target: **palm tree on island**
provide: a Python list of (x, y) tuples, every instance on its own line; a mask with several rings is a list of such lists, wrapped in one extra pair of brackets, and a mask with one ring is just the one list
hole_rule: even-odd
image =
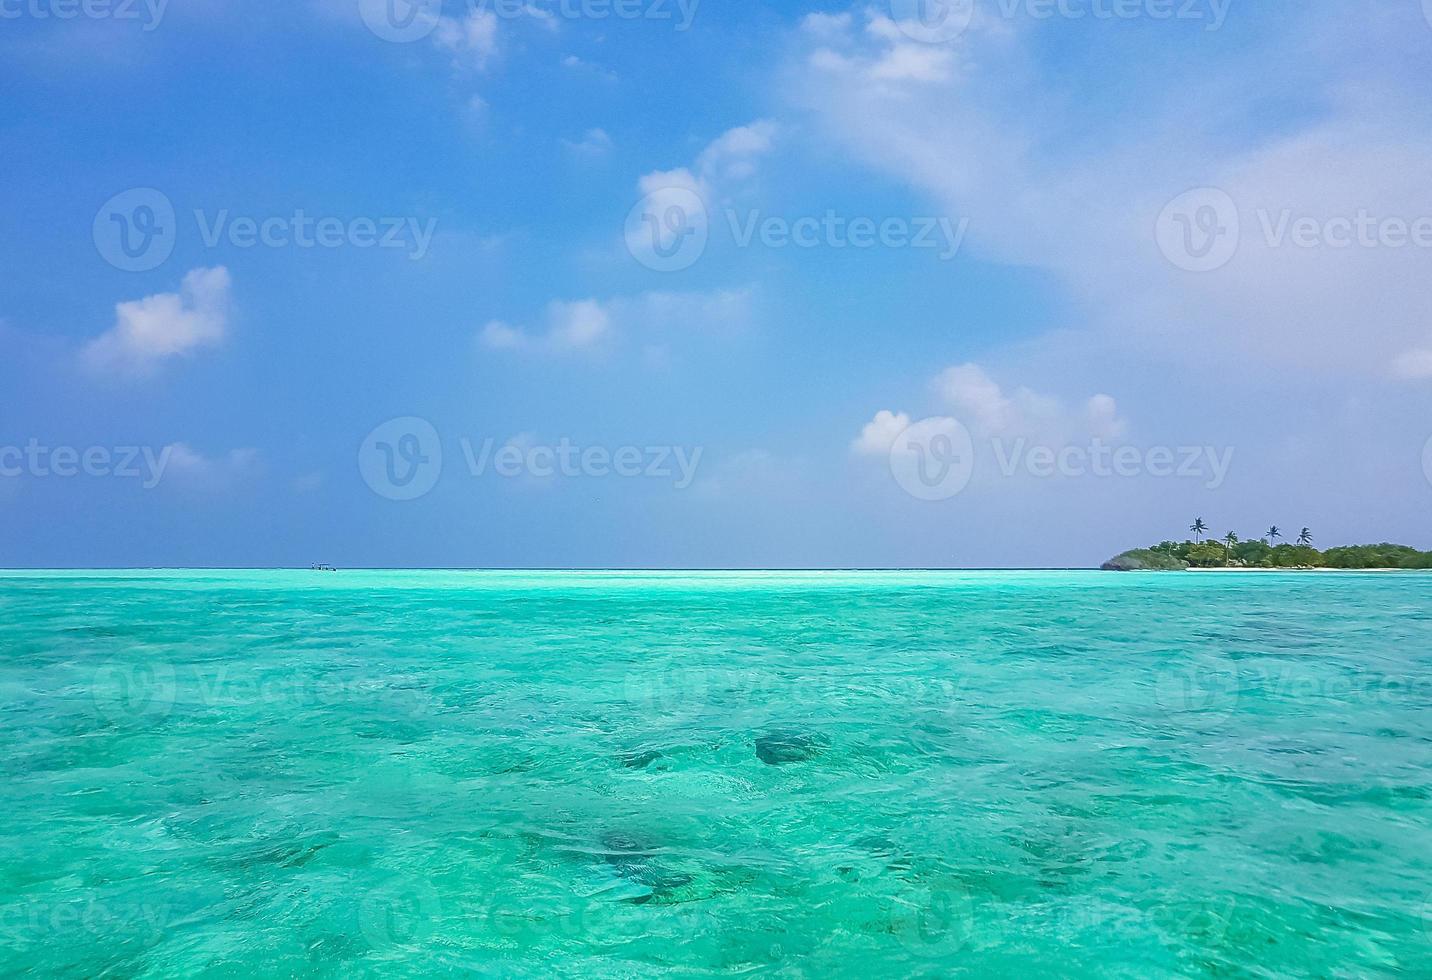
[(1304, 526), (1295, 538), (1296, 546), (1275, 543), (1286, 534), (1276, 525), (1270, 527), (1261, 538), (1242, 539), (1232, 530), (1220, 539), (1208, 532), (1208, 525), (1199, 517), (1190, 528), (1200, 540), (1164, 541), (1151, 547), (1134, 549), (1121, 553), (1103, 564), (1104, 569), (1115, 571), (1166, 571), (1217, 568), (1294, 570), (1298, 569), (1381, 570), (1419, 571), (1432, 576), (1432, 553), (1405, 544), (1387, 543), (1338, 546), (1320, 550), (1312, 545), (1314, 537), (1310, 528)]

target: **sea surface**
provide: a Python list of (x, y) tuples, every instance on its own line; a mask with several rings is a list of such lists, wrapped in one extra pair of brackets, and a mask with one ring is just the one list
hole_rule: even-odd
[(1087, 572), (215, 572), (0, 572), (0, 975), (85, 977), (644, 976), (1375, 977), (1432, 974), (1432, 574), (1118, 574)]

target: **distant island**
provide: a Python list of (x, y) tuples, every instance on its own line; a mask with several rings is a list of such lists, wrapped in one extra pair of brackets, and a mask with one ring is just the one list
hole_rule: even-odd
[(1314, 547), (1311, 529), (1304, 527), (1292, 542), (1277, 543), (1284, 533), (1278, 526), (1271, 527), (1259, 537), (1244, 540), (1232, 531), (1220, 539), (1206, 539), (1208, 525), (1199, 517), (1189, 528), (1195, 538), (1183, 542), (1165, 541), (1152, 547), (1127, 551), (1104, 563), (1102, 569), (1112, 571), (1162, 571), (1212, 569), (1269, 569), (1302, 570), (1334, 569), (1347, 570), (1432, 569), (1432, 552), (1424, 552), (1409, 546), (1390, 543), (1342, 546), (1321, 551)]

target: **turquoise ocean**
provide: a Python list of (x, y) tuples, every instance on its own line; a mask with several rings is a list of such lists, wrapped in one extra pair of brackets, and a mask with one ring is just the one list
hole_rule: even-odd
[(1432, 574), (981, 572), (95, 572), (0, 572), (0, 975), (85, 977), (652, 976), (1432, 977)]

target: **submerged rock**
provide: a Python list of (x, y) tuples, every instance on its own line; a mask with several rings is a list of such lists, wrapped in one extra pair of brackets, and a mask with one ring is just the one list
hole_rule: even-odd
[(657, 750), (649, 750), (645, 751), (629, 753), (622, 756), (621, 762), (626, 768), (639, 769), (644, 769), (662, 757), (662, 753)]
[(634, 904), (641, 904), (688, 885), (693, 879), (691, 874), (674, 867), (659, 857), (660, 849), (654, 845), (623, 833), (611, 833), (603, 836), (601, 858), (616, 877), (607, 888), (602, 889), (605, 897)]
[(816, 734), (803, 732), (785, 731), (772, 731), (759, 736), (755, 743), (756, 756), (765, 764), (775, 766), (808, 760), (819, 754), (825, 746), (825, 740)]

